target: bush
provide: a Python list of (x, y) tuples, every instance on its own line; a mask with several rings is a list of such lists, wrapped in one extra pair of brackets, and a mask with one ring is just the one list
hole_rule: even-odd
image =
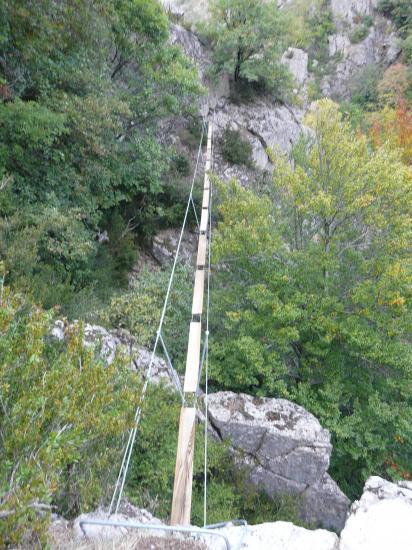
[(374, 110), (378, 102), (378, 91), (377, 87), (381, 77), (381, 70), (379, 66), (375, 65), (370, 65), (354, 76), (350, 84), (351, 96), (352, 102), (359, 105), (366, 110)]
[(179, 153), (175, 153), (171, 159), (171, 167), (173, 172), (177, 175), (187, 177), (190, 173), (190, 163), (188, 159), (185, 155)]
[(253, 166), (252, 154), (253, 152), (252, 146), (249, 141), (242, 139), (240, 132), (229, 128), (226, 128), (224, 132), (222, 143), (222, 154), (224, 159), (228, 162), (232, 164), (244, 165), (250, 168), (254, 167)]
[(67, 343), (52, 343), (49, 338), (51, 316), (33, 305), (22, 296), (2, 286), (0, 308), (0, 390), (2, 406), (0, 410), (0, 505), (2, 510), (14, 512), (0, 523), (0, 546), (44, 547), (49, 516), (39, 516), (34, 506), (38, 503), (50, 506), (52, 510), (69, 518), (95, 507), (104, 499), (115, 477), (121, 454), (121, 435), (131, 426), (140, 382), (137, 376), (116, 360), (107, 368), (92, 350), (84, 348), (81, 327), (72, 331)]
[(354, 44), (358, 43), (362, 41), (368, 36), (369, 32), (369, 27), (366, 25), (362, 24), (355, 27), (355, 29), (350, 33), (349, 38), (351, 43)]

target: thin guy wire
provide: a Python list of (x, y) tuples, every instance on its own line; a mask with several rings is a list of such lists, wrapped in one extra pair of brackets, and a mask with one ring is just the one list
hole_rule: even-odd
[[(212, 226), (212, 202), (213, 192), (211, 179), (209, 177), (209, 187), (210, 191), (209, 206), (209, 229), (208, 254), (207, 292), (206, 315), (206, 340), (205, 363), (205, 416), (204, 437), (205, 441), (204, 456), (204, 525), (207, 526), (207, 474), (208, 452), (208, 362), (209, 340), (209, 321), (210, 299), (210, 287), (211, 265)], [(214, 142), (213, 138), (214, 124), (214, 117), (213, 119), (212, 134), (211, 168), (213, 166), (213, 154)]]
[(171, 290), (182, 240), (187, 220), (193, 194), (193, 190), (197, 173), (202, 147), (205, 128), (203, 124), (194, 173), (181, 231), (172, 269), (159, 325), (146, 377), (139, 403), (135, 413), (135, 426), (130, 432), (122, 462), (111, 501), (109, 510), (109, 514), (111, 514), (117, 491), (118, 495), (115, 513), (117, 513), (119, 508), (133, 448), (136, 436), (137, 429), (141, 416), (141, 406), (145, 398), (146, 392), (152, 369), (156, 350), (158, 345), (161, 329), (163, 325), (165, 315)]
[(173, 367), (166, 345), (163, 338), (162, 334), (160, 334), (160, 341), (162, 345), (164, 352), (166, 356), (166, 361), (169, 368), (170, 373), (172, 377), (177, 390), (180, 394), (182, 401), (183, 404), (184, 402), (184, 396), (181, 385), (180, 380), (176, 371)]
[(192, 195), (191, 199), (193, 210), (195, 217), (197, 225), (198, 230), (200, 233), (200, 226), (198, 217), (194, 202), (193, 197)]

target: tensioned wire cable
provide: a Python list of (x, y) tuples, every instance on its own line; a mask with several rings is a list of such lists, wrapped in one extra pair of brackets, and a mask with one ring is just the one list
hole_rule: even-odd
[[(208, 255), (207, 286), (206, 317), (206, 333), (205, 356), (205, 400), (204, 398), (205, 408), (204, 435), (204, 500), (203, 504), (204, 508), (203, 520), (206, 527), (207, 523), (207, 471), (208, 457), (208, 375), (209, 365), (208, 361), (209, 357), (209, 322), (210, 300), (210, 288), (211, 266), (212, 225), (212, 204), (213, 192), (212, 181), (209, 177), (209, 187), (210, 191), (209, 206)], [(213, 169), (214, 147), (214, 137), (212, 133), (212, 144), (211, 165), (211, 169)], [(214, 112), (213, 123), (213, 127), (215, 120), (215, 114)]]
[(150, 379), (156, 352), (158, 344), (161, 338), (161, 332), (163, 325), (173, 282), (183, 237), (191, 205), (193, 205), (193, 192), (197, 174), (205, 130), (206, 123), (203, 119), (202, 130), (198, 150), (196, 163), (187, 204), (173, 264), (161, 316), (151, 357), (139, 402), (134, 417), (134, 427), (130, 430), (129, 435), (118, 476), (116, 482), (109, 509), (109, 515), (113, 510), (114, 504), (116, 501), (115, 512), (116, 514), (119, 508), (129, 467), (138, 427), (141, 418), (142, 410), (142, 405), (146, 396), (148, 386)]

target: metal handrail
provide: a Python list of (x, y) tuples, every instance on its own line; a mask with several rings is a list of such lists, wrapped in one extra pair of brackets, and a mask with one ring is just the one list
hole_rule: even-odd
[(191, 527), (169, 526), (136, 522), (105, 520), (79, 520), (79, 525), (86, 537), (86, 534), (81, 526), (86, 525), (97, 525), (113, 527), (120, 527), (138, 529), (142, 529), (172, 532), (192, 533), (196, 535), (200, 534), (218, 537), (224, 539), (227, 550), (231, 550), (231, 546), (228, 538), (224, 534), (216, 532), (210, 529), (204, 528)]

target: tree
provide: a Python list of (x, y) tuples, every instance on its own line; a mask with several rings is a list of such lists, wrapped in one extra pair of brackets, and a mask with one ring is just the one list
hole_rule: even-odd
[(216, 73), (226, 72), (230, 74), (236, 82), (242, 79), (251, 82), (262, 82), (281, 91), (288, 81), (288, 74), (286, 69), (280, 62), (280, 56), (283, 51), (284, 39), (286, 32), (285, 21), (274, 0), (267, 2), (263, 0), (213, 0), (210, 7), (211, 13), (211, 20), (207, 27), (207, 32), (212, 40), (213, 48), (214, 69)]
[[(0, 196), (0, 248), (12, 280), (26, 290), (31, 286), (44, 305), (69, 305), (75, 302), (74, 295), (83, 291), (107, 294), (109, 289), (118, 286), (134, 259), (130, 253), (130, 236), (119, 240), (127, 253), (113, 254), (114, 246), (97, 245), (96, 236), (101, 230), (107, 230), (110, 242), (115, 235), (112, 227), (120, 217), (125, 228), (129, 219), (134, 218), (135, 235), (145, 236), (158, 217), (158, 204), (168, 169), (169, 156), (156, 140), (157, 124), (166, 116), (191, 114), (195, 100), (202, 91), (196, 70), (179, 47), (168, 45), (168, 18), (157, 0), (79, 0), (55, 2), (47, 0), (32, 3), (5, 0), (0, 7), (0, 177), (7, 173), (13, 178)], [(13, 253), (21, 237), (29, 233), (33, 231), (18, 254)], [(127, 256), (129, 260), (126, 265), (117, 260)], [(42, 228), (48, 233), (41, 238)], [(51, 220), (45, 220), (52, 211)]]
[(268, 194), (259, 197), (233, 183), (228, 187), (222, 187), (221, 223), (214, 243), (224, 290), (215, 301), (224, 320), (218, 330), (217, 342), (211, 346), (213, 356), (212, 373), (216, 384), (260, 394), (280, 395), (294, 399), (313, 412), (332, 433), (335, 444), (331, 470), (350, 496), (358, 494), (365, 478), (373, 473), (391, 476), (410, 475), (411, 429), (407, 419), (412, 411), (411, 373), (412, 357), (412, 268), (410, 252), (412, 179), (409, 168), (401, 162), (399, 151), (384, 144), (371, 153), (365, 137), (354, 133), (342, 119), (336, 104), (322, 99), (308, 115), (306, 122), (313, 133), (295, 149), (293, 167), (282, 155), (271, 154), (275, 166), (273, 186)]

